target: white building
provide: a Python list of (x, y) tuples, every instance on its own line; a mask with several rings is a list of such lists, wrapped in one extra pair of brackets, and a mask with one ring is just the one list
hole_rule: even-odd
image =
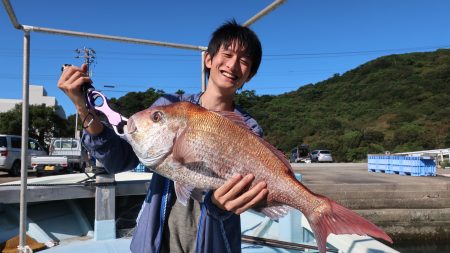
[[(43, 86), (33, 85), (29, 85), (29, 105), (39, 105), (44, 104), (49, 107), (57, 106), (58, 104), (56, 98), (54, 97), (47, 96), (47, 92)], [(22, 103), (22, 99), (0, 99), (0, 112), (5, 112), (10, 110), (14, 108), (16, 104)], [(63, 108), (59, 107), (56, 112), (62, 118), (66, 118), (65, 112)]]

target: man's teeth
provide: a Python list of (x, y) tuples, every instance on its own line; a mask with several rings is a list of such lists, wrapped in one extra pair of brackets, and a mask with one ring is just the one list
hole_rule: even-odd
[(227, 72), (222, 72), (224, 76), (225, 76), (229, 78), (234, 79), (237, 77)]

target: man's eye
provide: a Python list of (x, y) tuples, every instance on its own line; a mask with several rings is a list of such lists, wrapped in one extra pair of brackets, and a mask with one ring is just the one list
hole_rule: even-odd
[(232, 56), (231, 55), (230, 53), (223, 53), (224, 56), (228, 58)]
[(247, 59), (243, 58), (239, 61), (246, 66), (248, 66), (250, 63), (251, 62)]

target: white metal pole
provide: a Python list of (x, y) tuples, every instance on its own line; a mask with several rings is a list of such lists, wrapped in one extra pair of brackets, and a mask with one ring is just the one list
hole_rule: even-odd
[(206, 89), (206, 81), (205, 64), (205, 51), (202, 51), (201, 56), (201, 90), (203, 93)]
[(25, 30), (24, 31), (23, 58), (23, 89), (22, 112), (22, 124), (21, 157), (21, 180), (20, 203), (20, 217), (19, 240), (19, 246), (18, 248), (19, 252), (27, 252), (26, 237), (27, 206), (27, 173), (28, 165), (27, 161), (28, 141), (29, 113), (29, 70), (30, 42), (30, 35), (29, 31)]
[(77, 135), (78, 130), (77, 132), (78, 128), (77, 130), (78, 120), (78, 111), (76, 111), (75, 120), (75, 129), (74, 138), (77, 139), (78, 139), (78, 133)]
[(285, 2), (285, 0), (275, 0), (274, 2), (262, 10), (244, 23), (243, 26), (249, 27), (251, 25), (261, 18), (269, 13), (279, 6)]

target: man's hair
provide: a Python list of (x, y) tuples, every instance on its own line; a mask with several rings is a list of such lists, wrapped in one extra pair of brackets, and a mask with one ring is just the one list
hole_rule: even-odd
[[(210, 42), (209, 42), (207, 51), (212, 59), (223, 45), (224, 48), (228, 48), (232, 43), (237, 42), (240, 47), (244, 48), (244, 53), (248, 56), (251, 61), (250, 78), (254, 76), (257, 72), (261, 61), (262, 55), (262, 49), (260, 41), (256, 34), (250, 29), (246, 27), (240, 25), (234, 20), (228, 21), (218, 28), (212, 35)], [(208, 77), (211, 71), (207, 67), (205, 71)]]

